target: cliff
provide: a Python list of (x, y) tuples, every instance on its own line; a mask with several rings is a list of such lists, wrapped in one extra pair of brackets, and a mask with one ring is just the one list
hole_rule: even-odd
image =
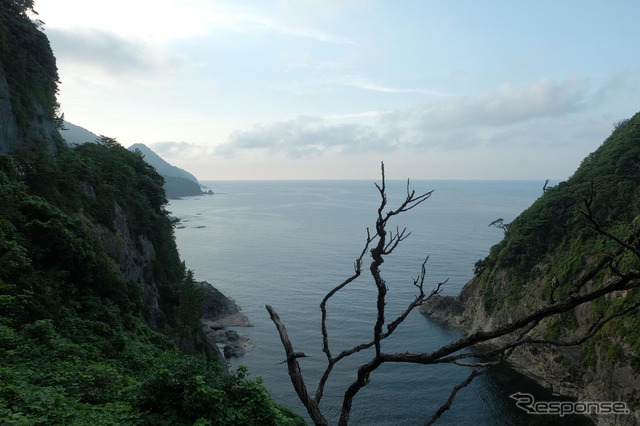
[(11, 0), (0, 3), (0, 154), (41, 147), (51, 154), (56, 154), (61, 139), (56, 129), (61, 120), (58, 114), (58, 104), (56, 99), (58, 79), (57, 69), (48, 39), (31, 20), (27, 14), (28, 10), (24, 3)]
[[(622, 239), (636, 230), (640, 211), (640, 113), (630, 119), (621, 121), (600, 148), (586, 158), (570, 179), (546, 190), (534, 204), (507, 226), (504, 239), (490, 250), (490, 254), (476, 263), (474, 277), (456, 297), (435, 297), (420, 309), (425, 315), (468, 333), (492, 330), (573, 293), (575, 283), (606, 253), (613, 252), (619, 247), (617, 243), (595, 231), (584, 216), (584, 200), (589, 198), (594, 217), (612, 234)], [(640, 417), (640, 318), (638, 310), (632, 308), (640, 299), (639, 291), (624, 291), (580, 306), (569, 313), (545, 320), (529, 333), (532, 337), (570, 341), (584, 334), (598, 318), (632, 307), (631, 312), (606, 324), (594, 337), (578, 346), (527, 346), (516, 350), (509, 360), (515, 368), (537, 380), (554, 391), (586, 401), (624, 401), (634, 413), (628, 416), (598, 416), (598, 422), (604, 424), (638, 424)], [(583, 290), (599, 288), (613, 277), (610, 271), (591, 276)], [(618, 266), (633, 270), (640, 266), (637, 256), (625, 256)]]

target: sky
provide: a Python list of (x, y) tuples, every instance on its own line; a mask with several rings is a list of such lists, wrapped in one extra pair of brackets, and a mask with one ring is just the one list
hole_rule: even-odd
[(610, 135), (615, 123), (640, 111), (640, 56), (638, 52), (640, 1), (542, 0), (531, 1), (493, 0), (263, 0), (259, 1), (177, 0), (36, 0), (35, 6), (56, 56), (61, 84), (58, 98), (66, 120), (98, 134), (116, 138), (124, 147), (143, 142), (170, 163), (190, 171), (201, 180), (262, 179), (377, 179), (383, 160), (388, 178), (437, 179), (568, 179), (584, 157), (595, 150)]

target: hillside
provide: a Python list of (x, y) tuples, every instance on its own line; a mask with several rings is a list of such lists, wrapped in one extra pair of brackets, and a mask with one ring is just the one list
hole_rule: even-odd
[(33, 2), (0, 1), (0, 92), (8, 95), (0, 100), (0, 123), (11, 123), (0, 142), (0, 165), (0, 425), (174, 425), (301, 424), (301, 419), (273, 402), (259, 379), (250, 380), (244, 367), (231, 372), (204, 336), (200, 321), (203, 309), (203, 290), (178, 256), (161, 175), (138, 154), (128, 151), (113, 139), (103, 136), (95, 143), (70, 148), (64, 145), (56, 127), (60, 122), (55, 99), (57, 88), (55, 61), (47, 40), (28, 15)]
[[(143, 144), (135, 144), (127, 148), (133, 152), (138, 151), (143, 155), (146, 162), (153, 166), (164, 179), (163, 186), (168, 199), (174, 199), (186, 196), (193, 196), (207, 194), (212, 194), (213, 191), (203, 192), (200, 184), (195, 176), (185, 170), (172, 165), (164, 160), (152, 150)], [(99, 139), (99, 136), (84, 128), (69, 122), (65, 121), (63, 127), (59, 130), (66, 143), (72, 146), (87, 143), (92, 143)]]
[(60, 130), (60, 134), (67, 144), (72, 146), (86, 143), (91, 142), (95, 142), (100, 136), (80, 126), (74, 124), (64, 120), (63, 126)]
[[(619, 247), (618, 243), (596, 231), (585, 217), (585, 200), (589, 200), (593, 215), (606, 231), (622, 240), (636, 232), (640, 215), (640, 113), (629, 119), (621, 121), (601, 147), (587, 157), (570, 179), (546, 190), (540, 198), (505, 228), (505, 238), (492, 248), (489, 255), (476, 263), (474, 277), (456, 298), (437, 297), (422, 309), (423, 313), (467, 332), (488, 331), (512, 322), (538, 307), (575, 294), (577, 281), (607, 253), (613, 254)], [(632, 312), (608, 323), (591, 339), (578, 346), (553, 347), (549, 346), (520, 348), (509, 358), (514, 366), (554, 390), (588, 401), (626, 401), (634, 411), (636, 422), (640, 421), (640, 316), (636, 305), (640, 300), (640, 292), (624, 291), (577, 308), (572, 312), (544, 321), (529, 334), (551, 340), (570, 341), (585, 333), (588, 326), (598, 319), (629, 308)], [(611, 281), (616, 268), (631, 270), (640, 267), (638, 257), (627, 253), (611, 268), (589, 278), (585, 290), (596, 289)], [(618, 418), (602, 416), (601, 422), (617, 421), (621, 424), (634, 424), (633, 416)]]

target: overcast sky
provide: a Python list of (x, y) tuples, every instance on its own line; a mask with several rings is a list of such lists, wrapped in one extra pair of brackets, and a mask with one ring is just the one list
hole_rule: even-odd
[(61, 83), (59, 97), (66, 120), (97, 133), (116, 138), (122, 144), (144, 143), (168, 161), (193, 173), (200, 179), (273, 179), (378, 178), (380, 161), (385, 161), (388, 178), (442, 179), (567, 179), (586, 155), (595, 150), (610, 133), (615, 123), (640, 111), (639, 1), (635, 0), (438, 1), (420, 0), (300, 0), (266, 1), (168, 0), (37, 0), (35, 5), (57, 58)]

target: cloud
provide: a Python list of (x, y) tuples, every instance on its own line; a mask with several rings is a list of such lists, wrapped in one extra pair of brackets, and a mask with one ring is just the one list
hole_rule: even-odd
[(459, 96), (451, 98), (443, 102), (431, 103), (413, 109), (411, 113), (413, 119), (423, 123), (427, 127), (437, 126), (468, 125), (496, 126), (516, 123), (538, 118), (566, 115), (580, 110), (586, 107), (590, 98), (589, 88), (585, 81), (577, 77), (573, 77), (561, 82), (556, 82), (546, 79), (542, 79), (527, 85), (517, 85), (510, 83), (505, 83), (496, 89), (485, 92), (475, 96)]
[(379, 84), (363, 78), (346, 78), (336, 82), (339, 84), (364, 90), (395, 94), (419, 94), (435, 96), (454, 96), (452, 94), (425, 88), (417, 88), (395, 87)]
[(200, 160), (215, 155), (214, 148), (209, 146), (191, 143), (183, 141), (163, 141), (161, 142), (155, 142), (148, 144), (151, 149), (163, 158), (178, 161), (189, 161)]
[(198, 146), (191, 143), (185, 142), (165, 141), (167, 142), (155, 142), (150, 145), (151, 149), (155, 152), (160, 155), (171, 155), (171, 156), (186, 152), (195, 148)]
[(342, 114), (333, 114), (325, 115), (323, 118), (330, 120), (342, 120), (347, 119), (364, 118), (379, 117), (386, 114), (388, 112), (380, 111), (367, 111), (363, 112), (352, 113)]
[(265, 125), (255, 125), (251, 130), (234, 132), (230, 137), (227, 143), (218, 148), (217, 153), (223, 155), (231, 155), (237, 151), (248, 150), (264, 150), (270, 153), (283, 152), (293, 158), (317, 156), (331, 152), (352, 153), (387, 150), (391, 148), (385, 135), (380, 133), (372, 127), (350, 123), (338, 124), (328, 124), (324, 119), (317, 117), (299, 117), (294, 119)]
[(269, 33), (308, 39), (333, 44), (355, 44), (350, 38), (315, 29), (310, 25), (298, 25), (287, 21), (267, 10), (262, 10), (221, 2), (210, 6), (204, 7), (203, 11), (197, 12), (199, 25), (209, 33), (217, 31), (224, 30), (240, 34), (263, 33)]
[[(579, 143), (584, 133), (582, 127), (586, 122), (593, 131), (602, 126), (601, 120), (590, 118), (589, 112), (596, 109), (603, 92), (623, 90), (625, 86), (618, 80), (606, 82), (599, 87), (592, 88), (582, 78), (572, 77), (561, 81), (544, 79), (521, 85), (505, 83), (496, 88), (474, 96), (460, 96), (436, 99), (412, 108), (390, 112), (370, 112), (312, 117), (306, 116), (270, 124), (255, 125), (250, 129), (233, 133), (226, 143), (218, 148), (216, 153), (229, 156), (241, 151), (260, 150), (270, 153), (284, 153), (293, 158), (318, 156), (334, 152), (349, 153), (408, 151), (413, 152), (435, 149), (442, 150), (457, 150), (483, 146), (506, 146), (523, 145), (543, 147), (558, 144)], [(350, 119), (358, 119), (361, 123), (343, 122)]]
[(57, 57), (63, 62), (87, 65), (104, 70), (107, 74), (116, 75), (131, 73), (150, 73), (171, 65), (175, 67), (179, 60), (164, 53), (158, 48), (139, 38), (124, 37), (109, 31), (90, 28), (73, 28), (69, 29), (54, 28), (45, 30), (53, 46)]
[(289, 27), (271, 24), (265, 27), (265, 28), (280, 34), (312, 39), (318, 41), (333, 44), (352, 45), (356, 43), (351, 39), (347, 37), (336, 35), (322, 31), (301, 28)]

